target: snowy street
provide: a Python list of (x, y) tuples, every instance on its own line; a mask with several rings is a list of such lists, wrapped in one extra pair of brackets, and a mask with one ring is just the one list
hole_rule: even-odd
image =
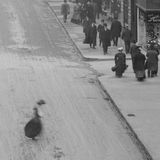
[[(45, 2), (38, 0), (19, 1), (17, 0), (0, 0), (0, 18), (1, 22), (0, 29), (0, 107), (0, 159), (5, 160), (97, 160), (142, 160), (143, 158), (141, 154), (135, 146), (113, 111), (109, 102), (98, 86), (96, 79), (96, 72), (91, 69), (89, 65), (81, 60), (76, 52), (75, 48), (52, 12)], [(41, 110), (43, 114), (42, 120), (43, 124), (43, 131), (36, 142), (24, 137), (24, 126), (29, 121), (32, 116), (32, 110), (35, 104), (40, 99), (46, 100), (46, 105), (42, 106)]]

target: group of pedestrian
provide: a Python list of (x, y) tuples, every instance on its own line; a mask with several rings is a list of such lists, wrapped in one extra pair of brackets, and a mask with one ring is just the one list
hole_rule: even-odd
[[(74, 7), (73, 8), (73, 15), (71, 19), (71, 22), (77, 24), (82, 24), (84, 19), (85, 19), (86, 15), (91, 21), (95, 21), (97, 17), (99, 20), (99, 15), (102, 11), (101, 7), (102, 3), (102, 0), (76, 0), (75, 3)], [(61, 7), (61, 14), (63, 15), (64, 23), (66, 23), (67, 19), (67, 15), (70, 14), (70, 7), (68, 3), (67, 4), (67, 0), (64, 0), (64, 2)]]
[[(116, 17), (115, 20), (112, 22), (111, 27), (109, 30), (107, 23), (102, 19), (100, 24), (97, 26), (96, 27), (95, 21), (90, 21), (92, 20), (88, 18), (90, 17), (86, 17), (83, 24), (83, 31), (85, 34), (85, 38), (84, 43), (89, 43), (94, 41), (94, 42), (98, 41), (96, 40), (97, 36), (97, 31), (99, 35), (99, 46), (102, 46), (104, 55), (106, 55), (108, 52), (108, 47), (111, 46), (111, 42), (113, 39), (113, 45), (116, 46), (118, 45), (118, 39), (121, 35), (122, 27), (121, 23)], [(94, 22), (94, 33), (92, 31), (92, 26)], [(94, 49), (96, 45), (96, 43), (95, 42), (94, 45)], [(123, 36), (126, 37), (126, 35)], [(92, 35), (94, 34), (94, 36)]]
[[(146, 78), (146, 74), (145, 72), (147, 69), (147, 74), (148, 78), (157, 76), (158, 70), (158, 58), (159, 52), (155, 47), (154, 43), (151, 43), (147, 51), (146, 55), (144, 55), (141, 51), (141, 46), (136, 44), (136, 42), (134, 41), (131, 47), (130, 51), (131, 55), (132, 63), (133, 70), (137, 79), (137, 80), (141, 81), (145, 79)], [(115, 72), (116, 77), (122, 77), (123, 73), (124, 73), (128, 66), (127, 64), (126, 66), (126, 55), (127, 54), (123, 53), (123, 48), (121, 47), (122, 48), (118, 48), (118, 52), (119, 53), (115, 54), (115, 65), (116, 66), (112, 67), (112, 71), (116, 71)]]

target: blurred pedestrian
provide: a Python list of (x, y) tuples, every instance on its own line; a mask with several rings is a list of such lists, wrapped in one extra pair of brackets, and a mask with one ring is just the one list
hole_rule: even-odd
[(157, 76), (158, 68), (158, 52), (155, 50), (154, 45), (155, 44), (151, 44), (148, 50), (147, 51), (146, 57), (147, 57), (146, 64), (146, 68), (148, 71), (147, 70), (148, 77), (153, 77)]
[(77, 2), (76, 3), (73, 8), (73, 15), (71, 19), (71, 22), (76, 24), (80, 24), (81, 23), (81, 19), (80, 14), (81, 4)]
[(113, 45), (116, 46), (118, 45), (118, 38), (120, 37), (122, 29), (122, 26), (120, 21), (118, 21), (118, 17), (115, 17), (115, 18), (112, 23), (111, 26), (111, 36), (113, 41)]
[(111, 44), (111, 33), (109, 29), (108, 30), (107, 25), (108, 24), (104, 23), (104, 30), (102, 32), (102, 44), (104, 55), (106, 55), (108, 51), (108, 48)]
[(89, 44), (90, 42), (90, 34), (91, 22), (87, 16), (86, 17), (83, 22), (83, 31), (85, 34), (85, 38), (83, 42), (84, 43), (85, 43)]
[(135, 55), (136, 55), (139, 48), (140, 47), (142, 47), (140, 45), (136, 44), (136, 42), (134, 39), (133, 42), (131, 42), (130, 52), (132, 61), (133, 72), (135, 70), (134, 67), (134, 61)]
[(134, 65), (134, 69), (136, 78), (140, 81), (143, 81), (141, 80), (145, 79), (146, 75), (145, 77), (145, 61), (146, 59), (144, 53), (143, 55), (140, 48), (137, 48), (137, 52), (134, 58), (134, 63), (133, 61)]
[(61, 6), (61, 14), (63, 15), (63, 19), (64, 23), (66, 23), (68, 14), (70, 14), (70, 7), (68, 3), (67, 4), (67, 0), (64, 0), (64, 2)]
[(97, 27), (95, 22), (92, 22), (92, 24), (90, 30), (90, 47), (94, 49), (95, 49), (97, 37)]
[(91, 0), (88, 0), (87, 4), (86, 5), (86, 14), (90, 20), (90, 21), (94, 21), (94, 16), (93, 5), (91, 4)]
[(114, 58), (115, 62), (115, 73), (116, 77), (121, 78), (123, 74), (127, 67), (126, 62), (126, 56), (124, 52), (123, 54), (123, 47), (119, 47), (121, 48), (118, 48), (118, 52), (119, 53), (115, 54), (115, 60)]
[(126, 24), (124, 29), (122, 33), (122, 39), (123, 39), (125, 44), (125, 48), (126, 54), (128, 54), (130, 50), (130, 45), (132, 36), (131, 31), (128, 27), (128, 24)]
[(99, 23), (97, 30), (99, 34), (99, 46), (101, 46), (102, 42), (102, 35), (104, 28), (104, 20), (102, 18), (101, 23), (100, 25)]

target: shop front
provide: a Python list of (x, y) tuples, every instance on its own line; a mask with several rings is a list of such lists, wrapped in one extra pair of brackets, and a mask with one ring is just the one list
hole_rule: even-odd
[(137, 7), (137, 38), (138, 42), (142, 44), (144, 46), (146, 46), (147, 42), (152, 39), (159, 39), (160, 37), (160, 1), (158, 0), (138, 0), (136, 5)]

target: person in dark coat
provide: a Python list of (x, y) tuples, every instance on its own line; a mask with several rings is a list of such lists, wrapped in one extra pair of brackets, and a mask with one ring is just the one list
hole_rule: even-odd
[(122, 39), (123, 39), (125, 44), (125, 48), (126, 54), (128, 54), (130, 50), (130, 45), (132, 36), (131, 31), (128, 27), (128, 23), (126, 26), (127, 27), (125, 27), (123, 32), (122, 33)]
[(92, 22), (92, 24), (90, 30), (90, 47), (95, 49), (97, 37), (97, 28), (95, 22)]
[(83, 42), (84, 43), (85, 43), (89, 44), (90, 42), (90, 34), (91, 22), (87, 16), (86, 17), (83, 22), (83, 31), (85, 34), (85, 38)]
[(92, 5), (90, 0), (88, 0), (86, 7), (86, 15), (89, 17), (90, 21), (94, 21), (94, 12), (93, 5)]
[(123, 54), (123, 49), (121, 46), (119, 49), (118, 47), (118, 52), (119, 53), (115, 54), (115, 60), (114, 58), (115, 62), (115, 68), (116, 66), (115, 73), (116, 77), (121, 78), (126, 68), (126, 56), (124, 52)]
[(80, 11), (81, 7), (80, 3), (76, 2), (76, 3), (73, 8), (73, 15), (71, 19), (71, 22), (76, 24), (80, 24), (81, 22)]
[(104, 28), (104, 20), (102, 18), (101, 23), (100, 25), (99, 23), (97, 30), (99, 34), (99, 46), (101, 46), (102, 42), (102, 35)]
[(108, 51), (108, 46), (112, 45), (111, 44), (111, 33), (109, 29), (108, 30), (107, 25), (108, 24), (104, 23), (104, 30), (102, 32), (102, 44), (104, 55), (106, 55)]
[(112, 21), (111, 28), (111, 36), (113, 41), (113, 45), (117, 46), (118, 44), (118, 38), (120, 37), (122, 29), (122, 26), (120, 21), (118, 21), (117, 16), (113, 22)]
[(135, 72), (134, 65), (135, 55), (138, 53), (136, 52), (140, 52), (138, 51), (141, 46), (136, 44), (136, 41), (133, 41), (131, 44), (130, 51), (132, 62), (133, 71)]
[(134, 65), (134, 69), (136, 77), (137, 78), (143, 78), (144, 80), (145, 76), (145, 61), (146, 59), (144, 54), (142, 54), (140, 48), (138, 48), (137, 51), (137, 53), (134, 58), (134, 63), (133, 61)]
[(154, 45), (155, 44), (151, 44), (148, 50), (147, 51), (146, 58), (147, 56), (146, 65), (146, 69), (148, 70), (147, 75), (148, 73), (148, 77), (152, 77), (157, 76), (158, 64), (158, 52), (155, 50)]
[(67, 0), (64, 0), (64, 2), (61, 6), (61, 14), (63, 15), (63, 19), (64, 23), (66, 23), (68, 14), (70, 14), (70, 7), (68, 3), (67, 4)]

